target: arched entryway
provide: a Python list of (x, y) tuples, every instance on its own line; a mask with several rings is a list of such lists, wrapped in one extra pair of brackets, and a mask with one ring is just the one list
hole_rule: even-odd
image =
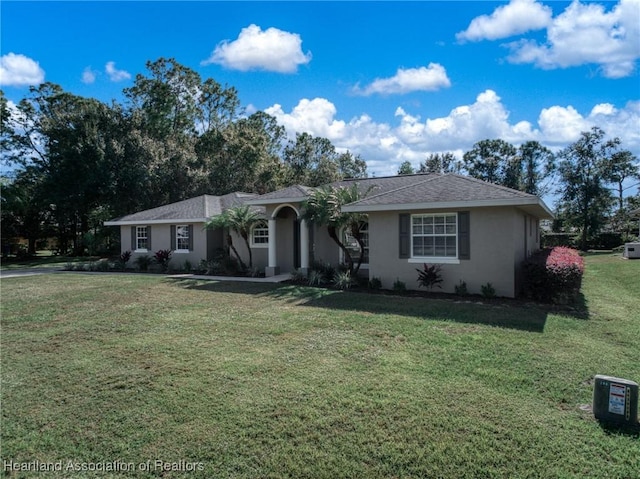
[(309, 265), (309, 236), (307, 224), (300, 216), (300, 210), (291, 204), (283, 204), (276, 208), (269, 219), (269, 253), (268, 266), (266, 270), (266, 275), (271, 276), (283, 273), (289, 273), (296, 269), (307, 270)]

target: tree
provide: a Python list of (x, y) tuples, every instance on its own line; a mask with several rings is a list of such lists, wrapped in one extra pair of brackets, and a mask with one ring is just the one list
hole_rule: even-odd
[(590, 131), (581, 133), (580, 138), (559, 153), (560, 163), (559, 162), (560, 187), (557, 193), (561, 195), (560, 209), (568, 224), (579, 229), (581, 233), (580, 247), (583, 251), (587, 249), (589, 237), (595, 235), (601, 228), (606, 220), (606, 214), (610, 207), (612, 196), (607, 184), (611, 179), (610, 165), (612, 156), (621, 142), (618, 138), (606, 140), (604, 130), (594, 126)]
[(258, 222), (263, 220), (262, 215), (247, 205), (242, 205), (225, 210), (222, 214), (215, 216), (208, 220), (205, 224), (205, 229), (214, 229), (219, 228), (227, 230), (227, 241), (229, 248), (233, 251), (239, 262), (242, 269), (246, 270), (247, 268), (240, 255), (235, 248), (231, 234), (232, 231), (242, 237), (248, 250), (249, 258), (249, 268), (253, 268), (252, 259), (252, 253), (249, 240), (252, 227)]
[(410, 162), (406, 159), (400, 166), (397, 172), (397, 175), (410, 175), (415, 173), (414, 169)]
[(421, 162), (418, 169), (417, 173), (438, 173), (442, 174), (455, 173), (459, 173), (461, 169), (461, 165), (459, 160), (457, 160), (454, 154), (450, 152), (444, 153), (431, 153), (424, 163)]
[(530, 194), (541, 196), (549, 192), (549, 185), (543, 185), (542, 181), (552, 175), (555, 169), (555, 156), (549, 149), (543, 146), (538, 141), (527, 141), (518, 148), (518, 155), (521, 161), (522, 172), (521, 175), (521, 183), (518, 189)]
[[(329, 236), (339, 247), (343, 253), (345, 261), (352, 276), (358, 273), (364, 257), (364, 244), (361, 229), (366, 222), (366, 215), (358, 213), (347, 213), (342, 211), (342, 206), (364, 198), (369, 192), (362, 192), (355, 183), (349, 188), (324, 187), (315, 190), (303, 204), (303, 218), (318, 225), (326, 225)], [(360, 248), (359, 260), (355, 266), (352, 256), (340, 238), (339, 232), (346, 227), (358, 243)]]
[(283, 161), (288, 174), (286, 183), (290, 185), (295, 184), (301, 184), (309, 186), (319, 186), (349, 177), (366, 177), (366, 163), (358, 156), (354, 156), (348, 152), (339, 154), (332, 143), (327, 138), (315, 137), (305, 132), (296, 134), (296, 139), (289, 142), (283, 152)]
[(624, 209), (624, 181), (631, 178), (640, 179), (640, 169), (638, 165), (638, 159), (629, 150), (623, 150), (612, 153), (608, 167), (609, 179), (614, 183), (617, 193), (618, 206), (620, 211)]
[(488, 182), (516, 189), (519, 188), (521, 180), (521, 161), (514, 146), (500, 139), (490, 140), (486, 139), (476, 143), (472, 149), (463, 155), (463, 163), (469, 175)]

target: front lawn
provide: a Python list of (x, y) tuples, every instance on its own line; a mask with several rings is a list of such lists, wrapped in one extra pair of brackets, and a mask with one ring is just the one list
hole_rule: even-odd
[[(1, 357), (2, 455), (6, 477), (28, 477), (377, 478), (548, 477), (633, 478), (640, 472), (640, 439), (637, 433), (601, 427), (588, 410), (592, 400), (594, 374), (609, 374), (640, 382), (640, 263), (608, 255), (588, 257), (583, 291), (589, 319), (555, 313), (530, 305), (482, 304), (344, 292), (293, 286), (169, 279), (153, 275), (98, 275), (70, 274), (2, 279)], [(6, 471), (6, 463), (61, 463), (64, 471), (34, 472)], [(135, 471), (102, 473), (91, 470), (115, 464), (135, 466)]]

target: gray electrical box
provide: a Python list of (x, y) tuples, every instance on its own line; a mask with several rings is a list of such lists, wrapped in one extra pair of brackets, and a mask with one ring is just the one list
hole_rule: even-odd
[(639, 386), (636, 382), (624, 379), (602, 375), (596, 375), (595, 379), (593, 401), (593, 409), (594, 415), (598, 420), (628, 424), (636, 426), (638, 422), (638, 398)]

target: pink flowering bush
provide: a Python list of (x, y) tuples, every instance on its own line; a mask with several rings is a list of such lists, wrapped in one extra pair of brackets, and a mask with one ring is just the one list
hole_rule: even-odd
[(551, 249), (541, 250), (530, 257), (524, 264), (525, 282), (525, 295), (536, 300), (563, 304), (570, 303), (576, 299), (580, 290), (584, 268), (584, 260), (575, 249), (564, 247), (555, 247)]

